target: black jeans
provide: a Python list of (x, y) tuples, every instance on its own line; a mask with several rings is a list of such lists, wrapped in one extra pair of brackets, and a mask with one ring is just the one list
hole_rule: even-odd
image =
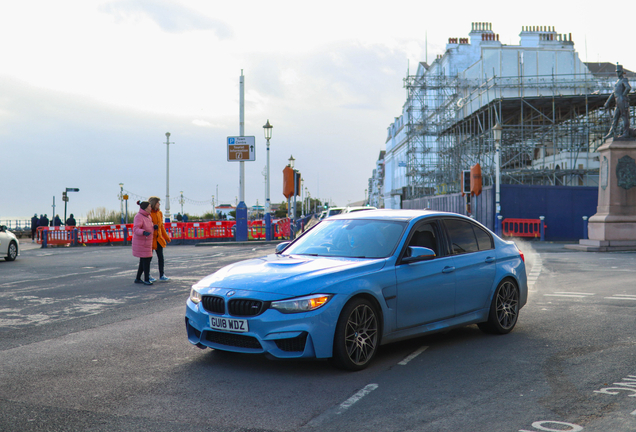
[(141, 277), (143, 271), (144, 276), (144, 280), (148, 282), (149, 281), (150, 263), (152, 259), (152, 257), (149, 257), (145, 258), (140, 258), (140, 262), (139, 265), (136, 279), (139, 280)]
[(159, 274), (160, 277), (164, 276), (164, 260), (163, 249), (164, 249), (158, 242), (156, 252), (158, 260)]

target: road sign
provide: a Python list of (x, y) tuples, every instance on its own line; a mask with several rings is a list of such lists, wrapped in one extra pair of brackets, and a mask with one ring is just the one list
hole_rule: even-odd
[(227, 161), (255, 161), (255, 136), (245, 136), (243, 137), (227, 137), (228, 157)]

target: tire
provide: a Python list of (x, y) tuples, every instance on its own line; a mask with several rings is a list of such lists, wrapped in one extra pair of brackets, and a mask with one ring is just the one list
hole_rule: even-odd
[(9, 245), (7, 255), (5, 258), (6, 261), (14, 261), (17, 257), (18, 253), (17, 244), (13, 240)]
[(356, 371), (366, 368), (377, 352), (380, 342), (378, 313), (375, 306), (368, 300), (361, 298), (354, 298), (345, 305), (339, 317), (335, 332), (332, 362), (336, 367), (347, 370)]
[(506, 334), (513, 330), (518, 320), (519, 308), (519, 290), (515, 283), (509, 279), (505, 279), (500, 283), (495, 292), (491, 305), (487, 322), (478, 324), (479, 328), (486, 333), (495, 334)]

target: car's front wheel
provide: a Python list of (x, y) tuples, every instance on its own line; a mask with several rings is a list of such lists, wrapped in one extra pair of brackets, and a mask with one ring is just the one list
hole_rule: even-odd
[(16, 258), (18, 254), (17, 244), (13, 241), (9, 244), (7, 256), (5, 257), (6, 261), (14, 261)]
[(505, 279), (500, 283), (495, 292), (492, 302), (487, 322), (478, 324), (479, 328), (486, 333), (501, 334), (506, 334), (512, 331), (518, 320), (519, 308), (519, 291), (515, 283), (509, 279)]
[(355, 298), (348, 302), (341, 312), (336, 328), (334, 340), (334, 348), (332, 362), (339, 368), (355, 371), (366, 368), (377, 352), (379, 344), (379, 320), (376, 308), (370, 301), (362, 298)]

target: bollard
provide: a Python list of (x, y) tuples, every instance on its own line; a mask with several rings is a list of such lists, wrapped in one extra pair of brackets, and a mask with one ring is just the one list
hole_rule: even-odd
[(540, 241), (544, 241), (545, 239), (545, 228), (544, 224), (545, 216), (539, 216), (540, 222)]
[(47, 246), (48, 230), (42, 230), (42, 238), (43, 236), (42, 244), (42, 248), (46, 248)]
[(265, 227), (265, 232), (266, 240), (268, 241), (272, 240), (272, 232), (271, 219), (271, 215), (272, 214), (268, 213), (264, 215)]
[(76, 228), (74, 228), (72, 232), (72, 244), (73, 246), (77, 246), (78, 244), (78, 229)]
[(496, 225), (496, 234), (500, 237), (502, 237), (502, 222), (503, 216), (499, 214), (497, 216), (497, 220), (495, 221)]
[(128, 245), (128, 239), (127, 241), (128, 235), (128, 228), (126, 225), (123, 230), (123, 234), (124, 236), (123, 241), (123, 245), (126, 246)]
[(587, 215), (582, 217), (583, 221), (584, 231), (583, 235), (583, 239), (588, 239), (588, 219)]

